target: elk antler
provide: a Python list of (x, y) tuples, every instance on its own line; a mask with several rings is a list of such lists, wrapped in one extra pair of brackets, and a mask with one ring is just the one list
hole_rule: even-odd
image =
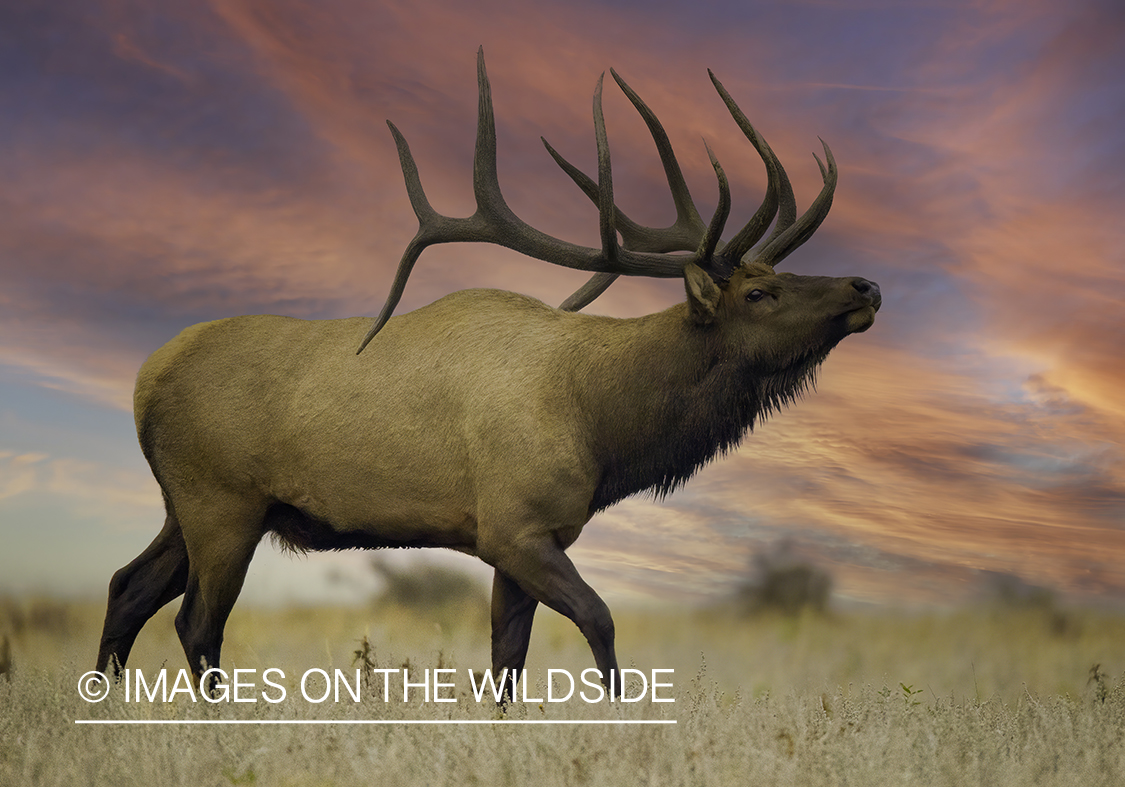
[[(792, 192), (783, 169), (770, 148), (749, 123), (718, 81), (711, 77), (737, 123), (765, 161), (769, 175), (766, 199), (750, 222), (724, 247), (719, 240), (731, 207), (728, 182), (714, 154), (707, 148), (720, 188), (720, 200), (710, 224), (704, 227), (686, 186), (666, 134), (653, 113), (615, 72), (614, 78), (644, 118), (658, 147), (677, 209), (677, 220), (671, 227), (660, 229), (643, 227), (628, 219), (614, 204), (609, 149), (602, 111), (602, 78), (598, 79), (593, 109), (598, 158), (598, 184), (570, 165), (547, 144), (550, 154), (599, 206), (601, 248), (582, 247), (547, 235), (520, 220), (504, 201), (499, 185), (496, 166), (496, 136), (491, 94), (482, 48), (478, 49), (478, 125), (474, 165), (474, 192), (478, 209), (468, 219), (443, 216), (432, 209), (421, 185), (417, 167), (405, 138), (390, 121), (411, 203), (419, 222), (419, 230), (404, 251), (384, 307), (359, 347), (358, 355), (387, 321), (401, 297), (410, 273), (422, 251), (430, 245), (452, 242), (490, 242), (542, 260), (572, 268), (598, 273), (562, 305), (574, 311), (594, 300), (620, 274), (667, 278), (680, 276), (685, 265), (696, 263), (717, 278), (726, 278), (748, 250), (764, 233), (780, 204), (782, 209), (777, 228), (758, 256), (760, 260), (780, 260), (810, 236), (828, 211), (836, 177), (835, 163), (825, 144), (829, 170), (820, 165), (825, 186), (812, 208), (795, 223)], [(690, 256), (666, 252), (695, 250)], [(616, 240), (620, 229), (624, 245)]]
[[(697, 248), (705, 229), (691, 197), (667, 135), (657, 117), (638, 95), (612, 68), (612, 76), (646, 122), (658, 150), (677, 212), (675, 224), (663, 229), (645, 227), (634, 222), (615, 206), (617, 224), (626, 248), (642, 251), (661, 252), (683, 251)], [(777, 211), (779, 190), (793, 203), (791, 187), (782, 167), (765, 141), (751, 125), (710, 70), (712, 80), (742, 130), (766, 162), (768, 177), (767, 192), (763, 203), (747, 225), (723, 249), (723, 258), (736, 265), (747, 249), (761, 237)], [(589, 304), (617, 278), (617, 274), (596, 274), (587, 283), (560, 305), (560, 309), (576, 311)], [(559, 155), (544, 139), (548, 151), (560, 166), (590, 198), (596, 202), (597, 186), (591, 179)]]
[[(749, 222), (719, 252), (729, 263), (738, 264), (750, 251), (752, 260), (774, 266), (810, 237), (828, 213), (837, 180), (837, 169), (829, 147), (821, 140), (828, 163), (828, 170), (815, 155), (824, 181), (822, 192), (798, 222), (794, 194), (786, 172), (768, 144), (752, 125), (710, 69), (710, 78), (737, 124), (759, 153), (767, 167), (768, 182), (764, 201)], [(611, 74), (645, 120), (659, 152), (677, 211), (677, 221), (669, 228), (659, 229), (637, 225), (615, 206), (616, 219), (626, 248), (656, 252), (684, 251), (696, 248), (703, 231), (703, 226), (689, 193), (666, 133), (656, 116), (618, 74), (611, 69)], [(575, 311), (594, 301), (618, 276), (598, 273), (560, 305), (559, 309)], [(543, 139), (548, 151), (560, 166), (592, 200), (597, 201), (597, 184), (567, 161)], [(751, 251), (777, 213), (775, 230), (765, 242)]]

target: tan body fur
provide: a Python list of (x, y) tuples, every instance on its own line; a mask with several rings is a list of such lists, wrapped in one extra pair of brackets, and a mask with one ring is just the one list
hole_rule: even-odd
[(139, 373), (134, 407), (141, 446), (164, 493), (169, 519), (149, 549), (114, 576), (98, 668), (125, 661), (139, 628), (165, 602), (186, 593), (176, 624), (192, 667), (217, 666), (223, 629), (257, 545), (267, 532), (292, 549), (447, 547), (478, 556), (496, 569), (493, 597), (493, 667), (520, 669), (524, 662), (535, 605), (542, 602), (573, 619), (587, 637), (603, 675), (616, 668), (611, 614), (563, 553), (595, 512), (641, 490), (664, 494), (684, 482), (702, 464), (735, 445), (756, 420), (799, 395), (829, 350), (847, 334), (867, 329), (879, 304), (878, 287), (864, 279), (796, 276), (747, 265), (720, 288), (697, 266), (684, 270), (688, 301), (645, 318), (617, 319), (560, 311), (528, 297), (501, 291), (468, 289), (390, 321), (362, 355), (349, 353), (367, 319), (308, 321), (273, 316), (238, 317), (192, 326), (153, 354)]
[[(180, 489), (208, 482), (264, 509), (274, 502), (287, 503), (339, 533), (373, 533), (388, 545), (443, 545), (486, 557), (496, 549), (490, 527), (530, 506), (562, 523), (544, 525), (564, 547), (572, 543), (592, 512), (587, 510), (599, 478), (597, 455), (621, 450), (621, 440), (636, 434), (669, 389), (668, 332), (661, 331), (648, 352), (636, 342), (653, 323), (686, 323), (686, 305), (638, 320), (619, 320), (558, 311), (530, 298), (503, 291), (463, 291), (391, 321), (363, 355), (325, 352), (324, 347), (351, 347), (369, 324), (367, 318), (313, 322), (273, 316), (240, 317), (192, 326), (151, 356), (138, 377), (135, 406), (143, 447), (162, 483), (174, 500)], [(607, 414), (602, 402), (621, 402)]]

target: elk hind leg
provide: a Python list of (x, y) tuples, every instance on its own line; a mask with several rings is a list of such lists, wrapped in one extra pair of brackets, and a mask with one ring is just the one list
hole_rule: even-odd
[(115, 573), (110, 583), (106, 615), (95, 669), (104, 672), (112, 665), (115, 671), (124, 667), (136, 638), (144, 624), (163, 606), (183, 593), (186, 587), (188, 572), (188, 554), (181, 529), (174, 515), (169, 511), (163, 528), (150, 545), (135, 559)]
[(264, 532), (264, 512), (237, 505), (216, 505), (214, 501), (208, 501), (206, 514), (183, 520), (190, 564), (183, 601), (176, 619), (176, 629), (197, 683), (206, 669), (219, 668), (221, 647), (226, 621), (240, 592), (253, 554)]

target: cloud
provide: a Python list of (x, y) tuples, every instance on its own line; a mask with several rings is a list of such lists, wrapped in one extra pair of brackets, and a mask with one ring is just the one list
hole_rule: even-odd
[(30, 452), (18, 453), (0, 448), (0, 501), (9, 501), (20, 495), (46, 495), (82, 509), (84, 514), (97, 514), (109, 521), (120, 520), (151, 514), (160, 507), (160, 493), (155, 481), (149, 476), (78, 459)]
[(65, 330), (39, 330), (34, 337), (27, 337), (19, 344), (12, 342), (7, 331), (0, 335), (0, 370), (5, 370), (5, 375), (27, 380), (34, 386), (73, 394), (84, 400), (114, 409), (131, 411), (133, 382), (140, 360), (131, 353), (102, 351), (99, 357), (92, 359), (87, 356), (81, 343), (76, 347), (72, 336)]

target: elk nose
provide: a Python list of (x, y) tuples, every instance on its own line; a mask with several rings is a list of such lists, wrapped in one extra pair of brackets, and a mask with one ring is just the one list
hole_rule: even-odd
[(858, 277), (852, 280), (851, 284), (854, 289), (862, 295), (870, 297), (872, 301), (872, 305), (877, 308), (881, 303), (881, 293), (878, 283)]

